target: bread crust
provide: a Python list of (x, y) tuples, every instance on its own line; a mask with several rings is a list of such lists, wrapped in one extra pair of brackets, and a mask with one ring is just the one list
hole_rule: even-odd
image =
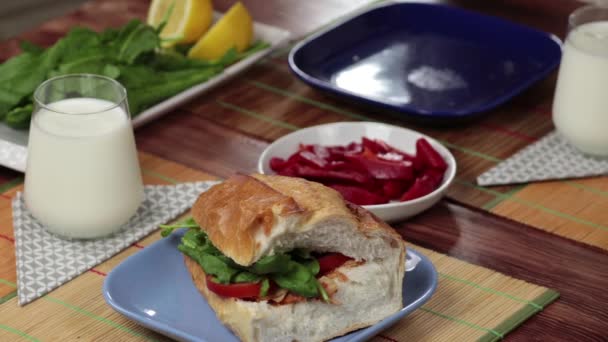
[(226, 255), (241, 265), (248, 266), (254, 263), (264, 255), (263, 244), (260, 243), (260, 236), (267, 237), (282, 227), (281, 222), (289, 219), (294, 228), (293, 233), (301, 233), (310, 229), (318, 222), (324, 220), (340, 220), (354, 224), (364, 236), (381, 235), (395, 247), (403, 239), (393, 229), (363, 208), (345, 201), (337, 191), (318, 183), (296, 178), (272, 175), (255, 174), (251, 176), (237, 175), (232, 177), (201, 194), (192, 208), (192, 217), (208, 235), (213, 244)]
[(202, 193), (193, 206), (191, 211), (193, 218), (208, 235), (213, 244), (225, 254), (239, 264), (247, 266), (256, 261), (256, 245), (255, 234), (259, 231), (269, 233), (278, 218), (282, 216), (288, 216), (303, 217), (306, 213), (293, 199), (273, 189), (267, 185), (247, 175), (236, 175)]

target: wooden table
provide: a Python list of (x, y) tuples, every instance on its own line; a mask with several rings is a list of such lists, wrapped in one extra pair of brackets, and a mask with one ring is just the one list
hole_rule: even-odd
[[(537, 314), (506, 338), (515, 341), (546, 340), (556, 341), (607, 340), (608, 321), (608, 252), (573, 241), (506, 219), (498, 217), (448, 198), (432, 209), (411, 221), (397, 225), (400, 232), (411, 242), (521, 279), (558, 290), (562, 297), (543, 312)], [(229, 125), (207, 113), (205, 106), (186, 106), (136, 131), (138, 147), (145, 151), (221, 177), (226, 177), (237, 171), (254, 172), (258, 156), (269, 142), (245, 131), (238, 120)], [(288, 29), (299, 37), (322, 25), (369, 2), (362, 0), (243, 0), (257, 20)], [(442, 2), (505, 18), (554, 33), (563, 38), (565, 32), (567, 15), (581, 3), (569, 0), (514, 0), (498, 1), (478, 0), (442, 1)], [(94, 7), (95, 12), (84, 10), (75, 15), (51, 22), (42, 28), (23, 34), (25, 38), (44, 43), (54, 40), (76, 21), (89, 23), (98, 28), (123, 22), (126, 15), (145, 13), (146, 1), (97, 0)], [(506, 106), (528, 101), (535, 96), (551, 97), (555, 77), (549, 77), (548, 81), (531, 89)], [(291, 111), (305, 110), (302, 103), (286, 98), (281, 101), (275, 101), (269, 93), (268, 98), (258, 98), (269, 112), (289, 105)], [(213, 97), (231, 92), (229, 96), (247, 96), (246, 90), (237, 94), (229, 83), (206, 96)], [(19, 176), (16, 172), (0, 168), (0, 181), (7, 182)], [(232, 1), (214, 1), (220, 10), (225, 10)], [(12, 55), (16, 50), (9, 48), (0, 52), (0, 58)]]

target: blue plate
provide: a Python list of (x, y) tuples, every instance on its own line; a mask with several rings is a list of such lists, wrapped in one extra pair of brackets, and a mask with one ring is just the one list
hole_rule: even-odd
[[(130, 257), (111, 271), (104, 282), (103, 291), (104, 297), (109, 305), (122, 314), (146, 327), (178, 340), (193, 341), (223, 342), (238, 341), (237, 337), (217, 319), (213, 311), (195, 287), (185, 266), (182, 255), (177, 249), (183, 230), (157, 242)], [(422, 259), (412, 271), (407, 272), (404, 283), (403, 309), (375, 325), (349, 334), (333, 340), (354, 342), (368, 339), (410, 313), (422, 305), (431, 297), (437, 286), (437, 278), (436, 271), (431, 262), (424, 256), (414, 251), (409, 251)]]
[(555, 36), (501, 19), (449, 6), (413, 3), (397, 3), (374, 8), (316, 34), (298, 44), (290, 51), (289, 64), (293, 72), (306, 83), (331, 93), (381, 107), (408, 117), (431, 120), (463, 118), (488, 110), (505, 102), (551, 72), (559, 63), (561, 55), (561, 41)]

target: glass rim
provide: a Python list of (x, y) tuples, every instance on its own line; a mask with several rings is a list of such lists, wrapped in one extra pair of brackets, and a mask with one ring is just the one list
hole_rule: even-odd
[[(112, 78), (102, 75), (86, 73), (77, 73), (75, 74), (69, 74), (53, 77), (46, 80), (39, 85), (34, 92), (33, 98), (36, 105), (39, 107), (58, 114), (69, 115), (86, 115), (97, 114), (111, 110), (120, 106), (127, 100), (127, 92), (125, 87), (119, 82)], [(111, 83), (119, 89), (120, 97), (118, 101), (114, 102), (109, 107), (89, 112), (70, 113), (51, 108), (40, 100), (39, 93), (45, 86), (52, 82), (66, 78), (91, 78), (100, 79)]]
[(576, 22), (580, 16), (587, 12), (592, 11), (601, 11), (606, 13), (606, 20), (608, 20), (608, 5), (592, 4), (588, 4), (575, 9), (568, 17), (568, 23), (570, 30), (581, 25), (582, 24)]

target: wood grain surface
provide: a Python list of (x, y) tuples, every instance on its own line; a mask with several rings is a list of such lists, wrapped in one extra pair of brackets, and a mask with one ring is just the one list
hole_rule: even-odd
[[(459, 172), (457, 180), (449, 193), (449, 200), (414, 219), (399, 226), (400, 231), (412, 242), (509, 275), (555, 289), (562, 293), (561, 299), (508, 336), (508, 340), (605, 341), (608, 318), (606, 290), (608, 286), (608, 181), (607, 177), (519, 186), (483, 188), (473, 184), (476, 176), (553, 129), (550, 110), (555, 82), (555, 73), (506, 104), (471, 122), (445, 127), (430, 127), (395, 119), (389, 114), (332, 98), (305, 85), (293, 77), (287, 66), (284, 49), (228, 83), (162, 118), (139, 129), (135, 134), (140, 149), (224, 178), (237, 171), (254, 172), (259, 153), (273, 140), (296, 129), (321, 123), (349, 120), (368, 120), (388, 122), (419, 130), (437, 138), (449, 147), (458, 160)], [(257, 20), (282, 27), (302, 36), (339, 17), (365, 5), (367, 1), (335, 0), (328, 1), (268, 0), (244, 0)], [(582, 3), (571, 0), (457, 0), (440, 2), (500, 17), (550, 32), (563, 39), (568, 14)], [(148, 1), (94, 0), (69, 16), (53, 20), (20, 36), (47, 46), (75, 25), (80, 24), (98, 29), (122, 24), (132, 17), (144, 17)], [(0, 60), (18, 53), (18, 38), (0, 44)], [(0, 181), (8, 181), (19, 177), (14, 172), (0, 168)], [(228, 7), (232, 0), (214, 1), (220, 11)], [(489, 210), (506, 218), (500, 218), (480, 209)], [(0, 239), (0, 248), (11, 241)]]

